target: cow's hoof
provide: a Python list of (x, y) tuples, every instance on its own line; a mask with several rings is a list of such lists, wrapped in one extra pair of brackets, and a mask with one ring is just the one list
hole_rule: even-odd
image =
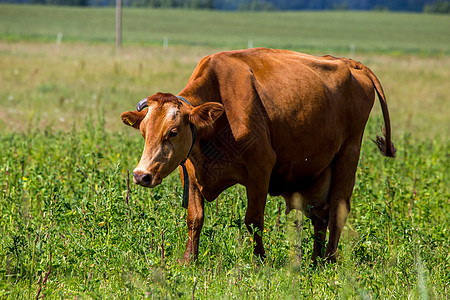
[(336, 255), (335, 254), (327, 256), (326, 261), (325, 259), (326, 263), (334, 263), (332, 264), (336, 263)]

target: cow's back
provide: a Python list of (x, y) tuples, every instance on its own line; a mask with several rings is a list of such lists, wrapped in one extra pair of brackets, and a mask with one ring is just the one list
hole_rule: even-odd
[[(290, 171), (290, 177), (314, 176), (317, 170), (323, 170), (331, 161), (344, 141), (351, 136), (361, 135), (373, 104), (374, 94), (372, 84), (363, 71), (352, 67), (353, 61), (337, 59), (332, 57), (316, 57), (290, 51), (259, 48), (250, 50), (220, 53), (214, 56), (216, 73), (233, 73), (219, 79), (219, 86), (227, 86), (221, 89), (221, 97), (228, 114), (232, 114), (234, 118), (229, 118), (231, 125), (248, 134), (248, 128), (257, 135), (267, 129), (270, 134), (271, 144), (277, 156), (276, 172), (281, 176)], [(229, 80), (234, 76), (235, 80), (231, 85)], [(254, 115), (248, 119), (249, 113)], [(232, 93), (226, 92), (232, 89)]]

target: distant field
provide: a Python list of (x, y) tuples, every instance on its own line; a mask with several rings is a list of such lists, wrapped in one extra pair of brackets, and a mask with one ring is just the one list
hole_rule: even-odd
[[(177, 46), (165, 50), (161, 47), (153, 46), (126, 46), (117, 54), (113, 45), (92, 45), (76, 43), (64, 43), (59, 46), (53, 43), (19, 42), (0, 42), (0, 131), (22, 131), (32, 126), (43, 128), (50, 126), (67, 130), (76, 124), (82, 123), (89, 114), (97, 114), (99, 109), (106, 109), (106, 126), (107, 130), (126, 130), (120, 120), (120, 113), (134, 108), (137, 101), (158, 91), (177, 93), (183, 88), (198, 62), (204, 56), (220, 50), (213, 48)], [(448, 141), (450, 130), (449, 118), (450, 112), (449, 99), (450, 56), (434, 57), (425, 57), (410, 55), (403, 56), (380, 54), (356, 54), (354, 58), (361, 61), (371, 68), (379, 78), (386, 92), (392, 120), (394, 136), (401, 136), (405, 131), (422, 140), (440, 136)], [(379, 106), (376, 102), (373, 116), (378, 116)]]
[[(290, 12), (256, 13), (205, 11), (125, 8), (123, 12), (123, 39), (125, 44), (162, 45), (164, 38), (168, 38), (170, 44), (225, 48), (246, 48), (251, 40), (254, 46), (294, 49), (304, 51), (337, 52), (347, 52), (353, 44), (356, 51), (369, 52), (433, 54), (450, 53), (450, 17), (443, 15), (434, 15), (403, 13), (373, 12)], [(84, 8), (37, 6), (0, 5), (0, 39), (13, 40), (55, 41), (58, 33), (63, 33), (63, 41), (75, 41), (103, 43), (113, 43), (115, 39), (115, 8)]]

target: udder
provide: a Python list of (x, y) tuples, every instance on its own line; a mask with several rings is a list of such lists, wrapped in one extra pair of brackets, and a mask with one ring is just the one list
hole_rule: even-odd
[(286, 203), (286, 207), (285, 214), (287, 214), (293, 209), (301, 210), (307, 217), (311, 218), (314, 216), (324, 219), (328, 219), (329, 198), (329, 194), (331, 183), (331, 168), (329, 167), (308, 186), (302, 186), (298, 191), (283, 193), (282, 195)]

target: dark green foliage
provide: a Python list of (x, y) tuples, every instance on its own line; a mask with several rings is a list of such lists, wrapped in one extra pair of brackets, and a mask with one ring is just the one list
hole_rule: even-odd
[(251, 11), (270, 11), (275, 10), (275, 8), (271, 2), (267, 1), (250, 0), (248, 1), (240, 1), (238, 8), (238, 10)]
[(212, 9), (214, 8), (212, 0), (128, 0), (123, 3), (127, 6), (152, 7), (153, 8), (178, 8), (199, 9)]
[(424, 12), (427, 13), (450, 14), (450, 2), (448, 1), (435, 1), (435, 2), (428, 4), (424, 6)]
[[(238, 10), (258, 11), (265, 10), (346, 10), (385, 10), (396, 11), (429, 12), (448, 13), (448, 1), (420, 0), (372, 0), (370, 1), (352, 0), (253, 0), (122, 0), (123, 6), (133, 6), (157, 8), (178, 8), (201, 9)], [(49, 4), (54, 5), (87, 6), (114, 6), (116, 1), (106, 0), (1, 0), (0, 2), (15, 3)]]

